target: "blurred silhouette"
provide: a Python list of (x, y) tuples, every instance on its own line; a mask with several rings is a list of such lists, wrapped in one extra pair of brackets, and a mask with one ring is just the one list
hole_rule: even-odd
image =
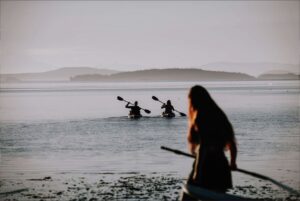
[(130, 108), (131, 109), (129, 115), (129, 117), (137, 118), (142, 116), (140, 112), (141, 109), (138, 105), (138, 103), (139, 102), (135, 101), (133, 106), (130, 106), (130, 103), (128, 102), (125, 107), (128, 108)]
[[(236, 162), (237, 151), (234, 133), (232, 126), (224, 112), (219, 107), (211, 97), (207, 90), (204, 87), (196, 85), (190, 89), (189, 96), (189, 125), (188, 136), (187, 138), (190, 152), (196, 156), (191, 173), (190, 174), (187, 183), (191, 185), (195, 185), (204, 188), (218, 192), (224, 193), (228, 189), (232, 187), (231, 169), (237, 169)], [(231, 157), (230, 166), (227, 160), (224, 151), (229, 149)], [(190, 197), (183, 192), (181, 200), (194, 200)]]
[(165, 103), (161, 106), (162, 110), (164, 108), (165, 110), (162, 114), (162, 116), (167, 117), (174, 117), (175, 115), (175, 113), (173, 111), (175, 110), (173, 106), (172, 105), (170, 100), (169, 99), (165, 105)]

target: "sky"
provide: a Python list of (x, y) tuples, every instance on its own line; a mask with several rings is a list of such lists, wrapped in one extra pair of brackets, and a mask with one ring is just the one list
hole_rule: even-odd
[[(72, 67), (85, 66), (118, 70), (137, 70), (153, 68), (186, 68), (195, 67), (210, 70), (237, 71), (256, 75), (269, 69), (257, 65), (249, 66), (249, 64), (272, 63), (294, 65), (291, 70), (299, 67), (300, 39), (300, 17), (299, 19), (300, 1), (165, 1), (52, 1), (27, 1), (1, 0), (0, 5), (0, 73), (42, 72), (63, 67)], [(218, 69), (216, 64), (227, 62), (236, 64), (231, 67), (222, 65)]]

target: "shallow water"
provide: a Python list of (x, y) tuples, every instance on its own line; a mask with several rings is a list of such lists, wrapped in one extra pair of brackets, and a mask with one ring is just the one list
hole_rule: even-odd
[[(187, 127), (187, 118), (178, 116), (172, 119), (164, 119), (159, 117), (161, 105), (151, 99), (152, 94), (165, 101), (170, 98), (174, 106), (180, 111), (187, 113), (187, 98), (188, 88), (196, 83), (79, 83), (42, 83), (38, 85), (30, 84), (2, 85), (0, 93), (0, 149), (1, 153), (0, 170), (0, 178), (6, 181), (16, 181), (24, 178), (41, 177), (49, 175), (53, 177), (61, 174), (74, 175), (89, 174), (106, 174), (108, 180), (116, 175), (125, 173), (171, 175), (176, 178), (184, 179), (191, 169), (192, 160), (183, 156), (178, 156), (160, 149), (162, 145), (181, 150), (187, 151), (186, 137)], [(237, 163), (239, 167), (270, 176), (295, 188), (300, 189), (299, 179), (300, 165), (299, 85), (299, 81), (282, 81), (280, 82), (216, 82), (200, 83), (207, 87), (218, 104), (227, 114), (235, 129), (239, 152)], [(117, 100), (116, 96), (120, 96), (131, 101), (138, 100), (140, 105), (152, 111), (151, 115), (144, 114), (144, 118), (137, 120), (128, 119), (126, 115), (128, 111), (124, 107), (125, 103)], [(239, 173), (234, 173), (234, 184), (239, 185), (258, 184), (255, 180)], [(0, 188), (5, 188), (4, 183)]]

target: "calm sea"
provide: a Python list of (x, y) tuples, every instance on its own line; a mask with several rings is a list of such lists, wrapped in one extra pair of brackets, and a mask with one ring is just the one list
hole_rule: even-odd
[[(235, 129), (239, 152), (238, 157), (238, 167), (265, 174), (287, 183), (299, 190), (300, 160), (300, 135), (299, 112), (300, 107), (299, 96), (300, 92), (299, 81), (260, 81), (258, 82), (215, 82), (193, 83), (186, 82), (176, 83), (40, 83), (2, 84), (0, 94), (0, 178), (10, 178), (20, 174), (45, 174), (67, 172), (78, 172), (82, 173), (97, 172), (117, 173), (126, 172), (152, 173), (156, 172), (161, 174), (168, 173), (184, 177), (189, 173), (192, 163), (191, 159), (169, 153), (160, 149), (162, 145), (181, 150), (187, 151), (186, 135), (187, 129), (187, 118), (178, 115), (172, 119), (164, 119), (159, 117), (161, 104), (150, 98), (154, 95), (164, 101), (170, 99), (177, 110), (187, 113), (187, 95), (189, 88), (195, 84), (200, 84), (206, 87), (219, 105), (227, 114)], [(125, 107), (125, 102), (117, 101), (116, 96), (120, 96), (129, 101), (138, 101), (140, 106), (152, 111), (150, 115), (144, 113), (145, 118), (134, 120), (126, 118), (128, 111)]]

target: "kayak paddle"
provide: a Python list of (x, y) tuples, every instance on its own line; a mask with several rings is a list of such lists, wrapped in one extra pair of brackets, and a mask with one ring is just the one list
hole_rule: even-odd
[[(273, 179), (263, 175), (253, 172), (251, 172), (247, 170), (237, 168), (232, 171), (237, 171), (260, 179), (267, 180), (280, 187), (286, 190), (291, 193), (296, 195), (300, 195), (300, 193), (294, 189)], [(187, 156), (192, 158), (196, 158), (196, 156), (188, 153), (183, 152), (179, 150), (172, 149), (167, 147), (161, 146), (161, 149), (169, 151), (179, 155), (182, 155)]]
[[(126, 102), (130, 104), (134, 105), (134, 104), (126, 100), (119, 96), (117, 96), (117, 100)], [(152, 111), (139, 107), (143, 110), (148, 114), (152, 113), (150, 112)]]
[[(159, 102), (163, 104), (166, 104), (164, 102), (160, 101), (157, 97), (153, 96), (152, 95), (152, 99)], [(174, 109), (174, 111), (178, 112), (181, 116), (186, 116), (186, 114)]]

